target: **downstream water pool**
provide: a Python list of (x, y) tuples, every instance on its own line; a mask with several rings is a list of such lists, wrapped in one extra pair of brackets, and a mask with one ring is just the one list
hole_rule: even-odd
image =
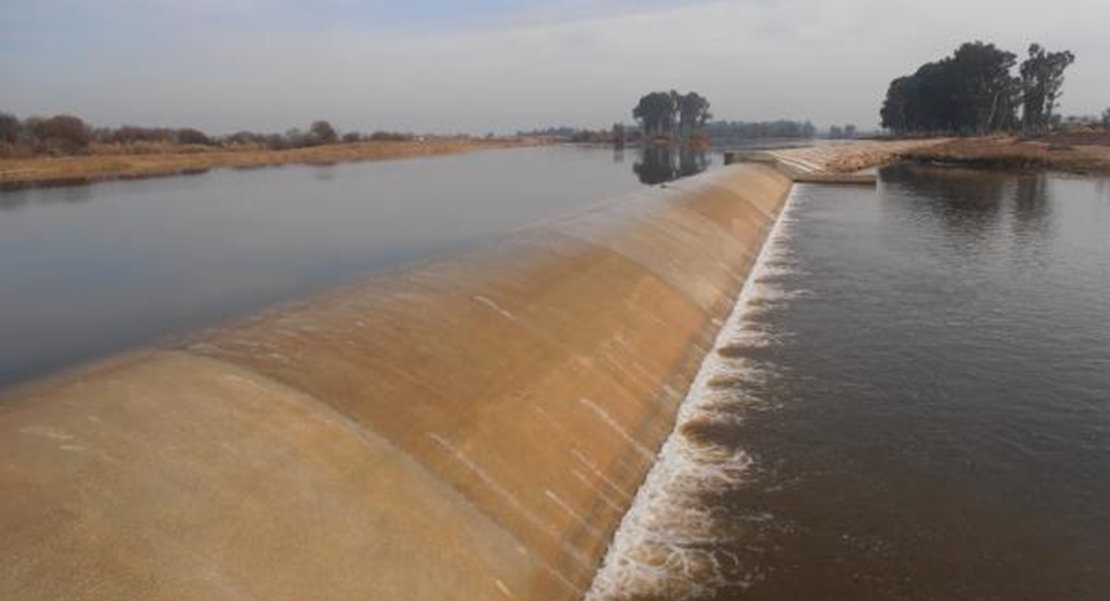
[(883, 170), (879, 189), (798, 186), (762, 266), (686, 406), (678, 428), (626, 523), (596, 589), (598, 599), (903, 600), (1106, 600), (1110, 594), (1110, 180), (1086, 180), (897, 166)]
[(220, 170), (192, 176), (0, 192), (0, 387), (124, 349), (159, 342), (287, 300), (302, 298), (377, 272), (464, 250), (535, 222), (570, 213), (609, 198), (722, 164), (720, 156), (685, 152), (545, 147), (477, 152), (447, 156), (317, 167), (299, 166), (253, 170)]

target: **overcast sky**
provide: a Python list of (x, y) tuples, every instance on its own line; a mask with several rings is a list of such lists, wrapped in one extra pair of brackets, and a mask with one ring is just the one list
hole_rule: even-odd
[(812, 119), (818, 126), (846, 122), (872, 128), (889, 80), (952, 51), (960, 42), (981, 38), (1022, 54), (1031, 41), (1077, 53), (1078, 60), (1068, 73), (1062, 112), (1093, 114), (1110, 105), (1110, 1), (1106, 0), (669, 0), (466, 0), (443, 2), (405, 0), (0, 0), (0, 109), (17, 115), (75, 113), (96, 124), (194, 125), (218, 134), (239, 129), (279, 131), (323, 118), (344, 130), (507, 132), (549, 125), (604, 127), (616, 121), (631, 121), (630, 110), (641, 94), (658, 89), (694, 90), (709, 98), (715, 117), (733, 120)]

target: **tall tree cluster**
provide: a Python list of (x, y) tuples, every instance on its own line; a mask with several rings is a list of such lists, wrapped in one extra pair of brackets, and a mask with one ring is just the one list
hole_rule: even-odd
[(643, 128), (645, 135), (649, 136), (688, 137), (698, 132), (713, 117), (709, 111), (710, 105), (708, 100), (695, 92), (681, 94), (674, 90), (666, 92), (653, 92), (641, 97), (632, 114)]
[(1049, 52), (1037, 44), (1032, 44), (1028, 50), (1028, 56), (1019, 69), (1023, 94), (1023, 128), (1029, 132), (1045, 132), (1051, 123), (1059, 100), (1064, 79), (1064, 72), (1076, 59), (1070, 51)]
[(1044, 131), (1050, 122), (1061, 93), (1065, 69), (1075, 60), (1071, 52), (1048, 52), (1035, 43), (1031, 48), (1028, 57), (1020, 66), (1016, 77), (1013, 72), (1018, 56), (989, 43), (973, 42), (963, 44), (950, 56), (924, 65), (911, 75), (900, 77), (891, 82), (881, 112), (883, 127), (899, 133), (938, 133), (979, 134), (1013, 130), (1021, 126), (1028, 131)]

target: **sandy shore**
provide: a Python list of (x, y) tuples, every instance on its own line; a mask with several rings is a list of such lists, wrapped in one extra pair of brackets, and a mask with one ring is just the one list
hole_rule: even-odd
[(40, 157), (25, 159), (0, 159), (0, 184), (7, 185), (65, 183), (75, 183), (107, 179), (156, 177), (198, 172), (216, 168), (244, 168), (296, 164), (328, 164), (372, 160), (381, 160), (465, 152), (482, 149), (540, 145), (541, 141), (533, 139), (505, 139), (487, 140), (465, 139), (396, 142), (391, 141), (339, 144), (281, 151), (265, 150), (216, 150), (205, 152), (122, 155), (94, 155), (59, 157)]

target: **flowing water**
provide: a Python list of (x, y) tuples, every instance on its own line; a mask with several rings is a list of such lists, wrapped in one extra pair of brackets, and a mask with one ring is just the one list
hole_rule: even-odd
[(603, 200), (722, 164), (719, 155), (683, 152), (548, 147), (477, 152), (461, 155), (316, 167), (300, 166), (255, 170), (220, 170), (192, 176), (0, 192), (0, 387), (131, 347), (163, 341), (201, 327), (211, 326), (278, 302), (303, 298), (372, 274), (470, 248), (526, 225), (579, 210)]
[(590, 599), (1104, 600), (1110, 598), (1110, 181), (1012, 175), (902, 166), (884, 169), (879, 189), (798, 186), (747, 289), (681, 411), (679, 424), (624, 522)]

